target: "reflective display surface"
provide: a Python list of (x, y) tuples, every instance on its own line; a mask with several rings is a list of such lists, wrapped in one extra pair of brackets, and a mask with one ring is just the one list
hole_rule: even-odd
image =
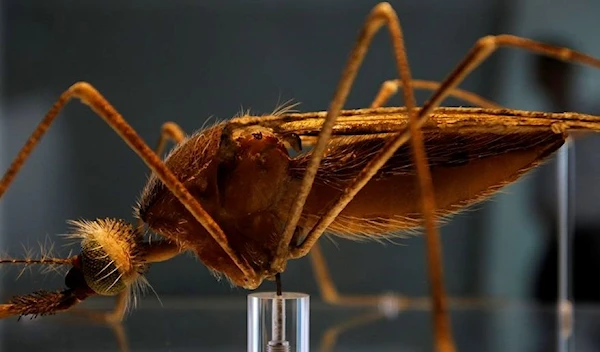
[[(103, 325), (69, 315), (39, 318), (35, 320), (24, 318), (19, 321), (15, 319), (2, 322), (3, 351), (120, 351), (196, 351), (246, 351), (246, 299), (227, 299), (223, 298), (197, 300), (162, 297), (163, 306), (151, 299), (142, 301), (141, 306), (129, 315), (122, 328)], [(429, 351), (432, 347), (429, 327), (430, 317), (428, 310), (408, 310), (389, 317), (372, 309), (332, 307), (313, 297), (311, 304), (311, 351)], [(500, 304), (453, 310), (452, 317), (456, 340), (460, 351), (550, 351), (555, 340), (554, 308), (515, 302), (505, 302)], [(575, 350), (580, 351), (598, 350), (598, 338), (600, 311), (597, 307), (583, 307), (576, 310), (575, 333)], [(101, 301), (87, 307), (91, 309), (108, 309), (110, 301)], [(126, 347), (119, 347), (120, 332), (124, 333)]]

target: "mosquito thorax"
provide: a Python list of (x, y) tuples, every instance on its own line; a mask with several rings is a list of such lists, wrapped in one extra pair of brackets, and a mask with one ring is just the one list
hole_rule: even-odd
[(266, 128), (258, 126), (236, 129), (230, 134), (223, 133), (219, 150), (217, 156), (219, 165), (217, 177), (221, 202), (223, 207), (229, 215), (242, 216), (267, 210), (277, 203), (282, 193), (281, 187), (287, 182), (289, 159), (287, 148), (283, 140)]
[(74, 226), (74, 233), (70, 236), (81, 239), (81, 252), (78, 257), (81, 272), (86, 283), (94, 292), (100, 295), (114, 295), (124, 290), (136, 280), (146, 267), (139, 258), (139, 247), (136, 233), (131, 225), (119, 220), (107, 219), (99, 219), (94, 221), (83, 221), (71, 222)]
[(275, 134), (268, 128), (257, 126), (237, 126), (233, 124), (220, 124), (195, 134), (176, 147), (165, 160), (165, 164), (221, 227), (228, 239), (229, 245), (242, 256), (245, 261), (252, 264), (257, 276), (250, 278), (244, 276), (232, 260), (225, 254), (220, 246), (162, 183), (155, 176), (151, 176), (139, 200), (138, 215), (152, 230), (179, 244), (183, 250), (191, 250), (216, 276), (225, 275), (234, 285), (249, 288), (256, 288), (262, 280), (273, 275), (270, 270), (289, 209), (289, 161), (288, 144), (300, 149), (300, 142), (293, 136), (282, 137)]

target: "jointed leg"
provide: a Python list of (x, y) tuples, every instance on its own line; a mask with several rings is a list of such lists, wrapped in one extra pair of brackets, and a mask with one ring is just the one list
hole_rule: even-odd
[(185, 138), (186, 134), (179, 125), (173, 122), (169, 121), (164, 123), (161, 128), (161, 133), (155, 149), (155, 153), (160, 157), (165, 151), (167, 142), (171, 141), (177, 144), (181, 143)]
[[(376, 305), (384, 298), (389, 300), (389, 296), (383, 297), (375, 295), (352, 296), (339, 293), (331, 276), (319, 242), (316, 242), (310, 251), (309, 255), (318, 286), (323, 300), (328, 303), (336, 305)], [(398, 80), (388, 80), (383, 83), (376, 97), (371, 105), (371, 108), (377, 108), (385, 104), (392, 95), (397, 93), (398, 89), (403, 89), (402, 82)], [(449, 95), (466, 101), (476, 106), (484, 108), (500, 108), (500, 106), (471, 92), (458, 89), (453, 89)], [(436, 90), (440, 87), (440, 82), (421, 80), (412, 80), (411, 82), (413, 89)], [(397, 296), (398, 305), (406, 304), (406, 297), (401, 296)]]
[[(112, 312), (104, 313), (85, 311), (81, 311), (81, 313), (95, 321), (102, 323), (107, 323), (113, 330), (118, 341), (121, 352), (129, 351), (126, 335), (123, 327), (121, 323), (125, 315), (129, 298), (129, 293), (127, 289), (118, 294), (116, 298), (116, 303)], [(184, 140), (185, 134), (181, 128), (175, 122), (167, 122), (162, 125), (161, 132), (155, 151), (158, 156), (162, 155), (169, 140), (178, 143)], [(143, 222), (139, 219), (138, 228), (143, 228)]]
[(247, 288), (255, 288), (258, 284), (254, 270), (233, 251), (229, 244), (227, 237), (219, 226), (182, 184), (138, 135), (135, 131), (97, 90), (89, 84), (84, 82), (77, 82), (62, 94), (33, 133), (12, 163), (0, 182), (0, 198), (6, 190), (43, 135), (47, 130), (65, 104), (73, 98), (78, 98), (103, 118), (140, 157), (195, 218), (204, 227), (244, 274)]
[(296, 198), (277, 253), (281, 261), (275, 262), (274, 269), (281, 270), (284, 262), (289, 256), (298, 257), (306, 255), (327, 227), (358, 192), (405, 141), (401, 134), (389, 142), (378, 155), (358, 176), (333, 207), (328, 209), (325, 216), (318, 221), (301, 246), (290, 251), (289, 246), (307, 196), (309, 193), (337, 117), (346, 100), (351, 86), (374, 35), (382, 26), (387, 25), (392, 41), (398, 72), (405, 88), (403, 91), (404, 101), (408, 111), (413, 157), (416, 168), (421, 194), (425, 229), (427, 234), (429, 266), (429, 275), (432, 287), (432, 299), (434, 303), (434, 333), (437, 351), (455, 351), (445, 299), (443, 280), (439, 232), (435, 220), (435, 201), (430, 171), (426, 158), (422, 133), (417, 124), (416, 107), (409, 66), (405, 51), (402, 31), (396, 14), (388, 3), (380, 3), (370, 13), (360, 33), (343, 73), (320, 133), (318, 141), (312, 152), (312, 156), (302, 181), (302, 185)]
[[(585, 64), (595, 67), (600, 68), (600, 60), (590, 56), (569, 49), (557, 47), (510, 35), (486, 36), (480, 39), (462, 61), (446, 79), (441, 83), (439, 88), (418, 112), (417, 127), (421, 127), (426, 121), (428, 116), (470, 72), (483, 62), (489, 55), (497, 49), (504, 46), (518, 48), (564, 60)], [(303, 244), (292, 253), (295, 258), (306, 255), (312, 246), (324, 231), (351, 200), (398, 148), (408, 141), (412, 135), (412, 131), (406, 130), (398, 135), (392, 142), (385, 146), (346, 190), (337, 202), (328, 208), (327, 212), (314, 227)]]
[[(164, 123), (161, 128), (161, 132), (157, 143), (155, 148), (155, 152), (160, 158), (165, 150), (168, 142), (171, 141), (177, 144), (181, 143), (185, 138), (186, 135), (182, 128), (177, 124), (173, 122), (169, 121)], [(143, 220), (138, 219), (137, 226), (138, 231), (142, 230), (144, 226)]]
[[(443, 297), (441, 262), (441, 252), (434, 219), (435, 204), (430, 179), (422, 146), (419, 142), (420, 134), (417, 129), (421, 127), (431, 112), (469, 73), (489, 56), (493, 51), (502, 46), (519, 48), (565, 60), (588, 64), (600, 68), (600, 60), (568, 49), (556, 47), (517, 37), (506, 35), (494, 37), (485, 37), (479, 40), (474, 47), (443, 83), (419, 112), (416, 120), (411, 118), (410, 129), (400, 133), (382, 149), (378, 155), (368, 164), (335, 204), (330, 207), (325, 214), (309, 233), (304, 243), (291, 253), (294, 258), (306, 255), (311, 248), (325, 230), (343, 209), (378, 170), (382, 167), (398, 148), (408, 141), (412, 135), (415, 163), (422, 190), (423, 210), (427, 239), (430, 280), (433, 286), (434, 310), (436, 325), (436, 341), (450, 341), (448, 320), (443, 317), (446, 313)], [(399, 25), (393, 11), (387, 4), (380, 4), (374, 10), (388, 13), (389, 17), (394, 19), (393, 26)], [(399, 55), (403, 54), (401, 36), (393, 36), (396, 46), (401, 48)], [(409, 112), (414, 104), (410, 99), (405, 99)], [(404, 89), (405, 95), (412, 93), (412, 89)], [(408, 88), (407, 81), (403, 81), (404, 86)], [(362, 51), (367, 50), (363, 43)], [(444, 348), (439, 344), (437, 349)]]
[(105, 324), (109, 326), (112, 329), (118, 343), (120, 352), (128, 352), (129, 350), (128, 342), (125, 330), (122, 323), (125, 314), (127, 310), (127, 306), (129, 297), (127, 289), (119, 293), (116, 298), (115, 308), (110, 313), (85, 310), (75, 310), (71, 313), (81, 316), (85, 319), (89, 319), (96, 323)]
[[(389, 300), (391, 296), (371, 295), (347, 295), (339, 293), (330, 275), (326, 261), (319, 243), (315, 243), (310, 253), (310, 259), (320, 292), (322, 298), (325, 302), (336, 305), (351, 306), (377, 306), (383, 302)], [(409, 302), (408, 297), (399, 296), (394, 296), (394, 306), (399, 310), (408, 306)]]
[(361, 326), (373, 323), (381, 319), (385, 318), (385, 314), (378, 312), (372, 312), (360, 315), (351, 319), (335, 325), (328, 328), (322, 335), (318, 351), (325, 352), (333, 351), (339, 336), (343, 333), (351, 329), (354, 329)]
[[(313, 149), (311, 158), (304, 174), (300, 189), (290, 210), (290, 214), (283, 232), (276, 256), (277, 260), (273, 264), (273, 268), (278, 271), (282, 270), (289, 256), (292, 237), (294, 233), (307, 197), (310, 191), (326, 147), (331, 135), (334, 124), (346, 100), (357, 73), (374, 36), (382, 26), (387, 25), (392, 39), (399, 73), (402, 81), (407, 89), (404, 90), (404, 101), (411, 112), (415, 105), (414, 93), (410, 87), (411, 76), (403, 42), (403, 35), (396, 14), (388, 3), (380, 3), (371, 12), (365, 22), (359, 34), (357, 42), (351, 52), (331, 102), (317, 142)], [(418, 135), (414, 138), (418, 144)], [(308, 246), (312, 247), (314, 241)], [(408, 115), (414, 115), (413, 111)]]
[(128, 290), (124, 290), (117, 295), (116, 300), (115, 308), (112, 312), (105, 314), (105, 320), (110, 323), (120, 323), (123, 319), (127, 310), (129, 295)]
[(528, 39), (510, 35), (499, 35), (497, 36), (487, 36), (479, 39), (470, 51), (441, 84), (440, 88), (436, 91), (419, 112), (419, 125), (423, 124), (430, 113), (434, 109), (447, 97), (451, 90), (461, 83), (465, 78), (470, 73), (482, 63), (494, 52), (501, 47), (516, 48), (555, 58), (560, 60), (589, 65), (593, 67), (600, 68), (600, 59), (566, 48), (557, 47)]
[[(402, 81), (396, 79), (394, 80), (388, 80), (383, 82), (378, 93), (370, 106), (372, 108), (377, 108), (385, 105), (392, 96), (397, 93), (398, 89), (403, 89)], [(474, 93), (459, 89), (452, 89), (449, 94), (451, 96), (466, 101), (474, 106), (478, 106), (484, 108), (503, 108), (503, 107)], [(412, 88), (416, 90), (419, 89), (433, 91), (437, 91), (441, 85), (440, 82), (413, 79), (411, 82)]]
[(116, 297), (115, 302), (115, 306), (112, 311), (108, 312), (104, 312), (90, 311), (86, 309), (76, 309), (71, 312), (76, 313), (92, 319), (92, 320), (103, 323), (113, 324), (117, 324), (122, 322), (125, 316), (128, 306), (129, 294), (129, 290), (122, 290)]

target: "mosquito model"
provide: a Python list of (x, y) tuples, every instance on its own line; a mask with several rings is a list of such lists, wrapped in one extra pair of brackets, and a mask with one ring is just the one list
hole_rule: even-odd
[[(59, 97), (13, 161), (0, 182), (0, 197), (4, 194), (26, 160), (66, 103), (75, 97), (91, 108), (140, 156), (152, 172), (135, 209), (140, 222), (135, 226), (117, 218), (74, 222), (73, 237), (81, 241), (81, 253), (68, 258), (8, 259), (1, 262), (71, 266), (65, 278), (66, 289), (54, 292), (42, 291), (15, 297), (0, 307), (0, 317), (51, 314), (67, 310), (95, 295), (117, 295), (116, 309), (105, 316), (108, 321), (122, 320), (131, 291), (142, 282), (149, 264), (167, 260), (185, 252), (193, 252), (209, 269), (229, 279), (235, 286), (256, 290), (265, 279), (274, 279), (285, 270), (287, 261), (308, 255), (325, 232), (351, 239), (380, 237), (421, 226), (426, 234), (435, 344), (437, 351), (455, 351), (443, 285), (442, 256), (437, 221), (486, 198), (544, 161), (562, 145), (571, 131), (600, 131), (600, 118), (577, 113), (552, 113), (504, 109), (455, 89), (461, 81), (498, 48), (508, 47), (600, 68), (600, 60), (575, 51), (509, 35), (482, 37), (439, 86), (412, 80), (399, 19), (389, 3), (375, 5), (359, 33), (327, 112), (281, 113), (269, 116), (243, 116), (215, 125), (187, 137), (174, 123), (165, 123), (157, 152), (152, 150), (116, 110), (92, 85), (84, 82), (75, 83)], [(389, 30), (400, 80), (387, 81), (369, 109), (341, 110), (374, 35), (384, 26)], [(484, 107), (476, 108), (439, 108), (443, 100), (453, 93)], [(413, 89), (419, 86), (435, 90), (423, 107), (416, 107)], [(406, 107), (381, 107), (394, 92), (401, 87)], [(164, 161), (158, 156), (169, 139), (178, 143)], [(144, 240), (144, 225), (164, 238), (159, 241)], [(334, 303), (350, 302), (339, 295), (327, 298)], [(301, 153), (291, 158), (291, 148)]]

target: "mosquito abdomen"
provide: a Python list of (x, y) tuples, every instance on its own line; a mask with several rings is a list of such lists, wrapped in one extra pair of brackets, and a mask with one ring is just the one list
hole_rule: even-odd
[[(438, 216), (446, 217), (490, 196), (506, 185), (511, 183), (543, 161), (563, 144), (564, 136), (550, 132), (524, 133), (503, 135), (495, 134), (480, 134), (476, 136), (441, 133), (426, 133), (426, 147), (432, 173)], [(375, 236), (413, 229), (421, 224), (421, 200), (414, 171), (409, 146), (400, 149), (346, 207), (329, 227), (330, 232), (344, 236)], [(354, 144), (345, 141), (339, 148), (332, 148), (324, 160), (304, 210), (304, 226), (309, 226), (333, 199), (339, 196), (343, 189), (369, 160), (372, 154), (381, 148), (386, 139), (379, 138), (360, 141)], [(307, 157), (296, 159), (295, 172), (300, 169)]]

